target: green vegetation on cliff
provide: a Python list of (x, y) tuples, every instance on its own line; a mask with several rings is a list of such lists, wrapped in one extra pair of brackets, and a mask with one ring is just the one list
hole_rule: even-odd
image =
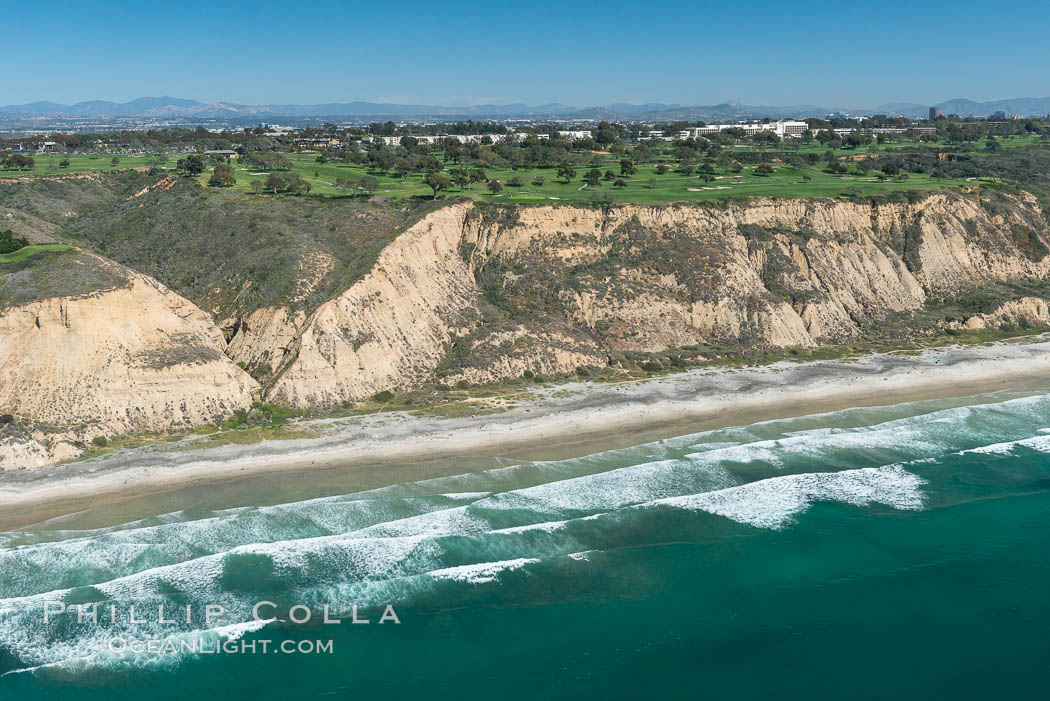
[(259, 197), (236, 191), (203, 188), (194, 180), (166, 181), (141, 195), (104, 204), (69, 222), (61, 234), (139, 272), (150, 275), (221, 319), (245, 315), (267, 305), (284, 305), (308, 311), (347, 288), (370, 269), (380, 250), (408, 225), (436, 205), (426, 200), (396, 207), (354, 199)]
[(0, 257), (0, 308), (58, 297), (77, 297), (126, 286), (130, 280), (125, 270), (107, 261), (64, 245), (42, 245), (27, 247), (15, 253)]

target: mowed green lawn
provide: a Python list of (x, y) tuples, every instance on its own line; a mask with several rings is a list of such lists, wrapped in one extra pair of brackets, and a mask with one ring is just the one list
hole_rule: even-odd
[(38, 253), (49, 251), (61, 251), (72, 250), (72, 246), (60, 244), (42, 244), (26, 246), (16, 251), (5, 254), (0, 254), (0, 264), (8, 264), (20, 262)]
[[(619, 189), (604, 179), (598, 187), (587, 186), (582, 178), (591, 166), (577, 166), (577, 176), (569, 184), (556, 177), (557, 168), (542, 168), (516, 171), (495, 169), (485, 169), (488, 178), (498, 178), (504, 186), (500, 194), (491, 194), (483, 182), (461, 189), (454, 186), (442, 194), (468, 197), (485, 202), (547, 203), (559, 201), (585, 202), (608, 197), (612, 202), (651, 204), (742, 197), (838, 197), (855, 188), (865, 195), (907, 190), (929, 190), (948, 185), (966, 183), (960, 180), (937, 180), (923, 174), (909, 174), (907, 180), (890, 179), (881, 182), (872, 175), (832, 175), (817, 167), (795, 167), (773, 164), (774, 174), (756, 176), (753, 166), (744, 166), (740, 173), (724, 173), (718, 168), (713, 182), (706, 183), (696, 174), (688, 176), (671, 171), (662, 175), (657, 173), (655, 165), (638, 166), (636, 175), (622, 177), (628, 186)], [(316, 154), (289, 154), (296, 173), (312, 185), (312, 194), (341, 195), (335, 184), (338, 179), (359, 180), (368, 174), (377, 177), (381, 184), (374, 194), (393, 198), (432, 195), (432, 190), (423, 183), (421, 174), (417, 173), (405, 179), (370, 173), (365, 167), (331, 162), (323, 164), (315, 162)], [(249, 191), (251, 181), (265, 181), (269, 173), (244, 166), (233, 160), (238, 189)], [(602, 171), (611, 170), (621, 179), (618, 160), (607, 156), (597, 168)], [(525, 184), (517, 187), (506, 184), (514, 177), (520, 177)], [(532, 183), (537, 176), (545, 178), (542, 186)], [(208, 172), (199, 177), (203, 184), (207, 184)], [(448, 162), (446, 171), (457, 166)]]
[[(54, 154), (27, 154), (35, 160), (34, 168), (27, 170), (0, 170), (0, 179), (45, 175), (77, 174), (149, 167), (156, 158), (154, 154), (110, 155), (76, 155)], [(177, 156), (169, 155), (167, 165), (174, 166)], [(71, 163), (66, 167), (60, 167), (59, 163), (66, 158)], [(119, 163), (115, 165), (111, 164), (114, 157), (119, 158)]]
[[(583, 202), (601, 199), (616, 202), (648, 204), (755, 196), (788, 197), (838, 197), (855, 188), (864, 196), (903, 190), (928, 190), (964, 181), (935, 180), (926, 175), (911, 173), (906, 181), (895, 179), (880, 182), (876, 178), (852, 172), (846, 176), (824, 173), (821, 165), (800, 167), (773, 164), (774, 173), (766, 176), (754, 175), (753, 166), (745, 166), (740, 173), (726, 173), (717, 167), (714, 182), (706, 183), (696, 174), (687, 176), (674, 172), (675, 164), (668, 162), (673, 170), (660, 176), (655, 165), (641, 165), (635, 175), (623, 177), (628, 186), (619, 189), (604, 179), (598, 187), (585, 186), (583, 178), (591, 165), (576, 166), (577, 176), (568, 185), (556, 176), (557, 168), (522, 170), (485, 169), (487, 177), (500, 179), (504, 186), (503, 193), (492, 195), (482, 182), (461, 190), (455, 187), (443, 194), (468, 197), (488, 202)], [(45, 154), (34, 155), (35, 167), (31, 170), (0, 170), (0, 178), (88, 173), (148, 167), (156, 163), (156, 156), (150, 154), (122, 155), (115, 166), (110, 155), (77, 155)], [(339, 178), (358, 180), (371, 173), (361, 166), (331, 162), (318, 164), (314, 153), (289, 154), (296, 173), (311, 183), (314, 195), (343, 195), (334, 185)], [(380, 187), (374, 194), (395, 198), (428, 195), (433, 193), (422, 181), (422, 175), (417, 173), (406, 179), (379, 174)], [(249, 191), (253, 180), (265, 181), (268, 173), (248, 168), (233, 159), (238, 189)], [(1034, 145), (1036, 137), (1013, 137), (999, 140), (1005, 148)], [(598, 168), (602, 171), (612, 170), (620, 179), (618, 157), (604, 155)], [(878, 146), (880, 153), (889, 154), (896, 148), (914, 148), (922, 145), (897, 143)], [(160, 169), (172, 171), (179, 156), (170, 154)], [(818, 143), (801, 148), (801, 152), (826, 152)], [(863, 147), (857, 150), (839, 150), (840, 155), (864, 153), (875, 147)], [(513, 177), (520, 177), (525, 183), (518, 188), (507, 184)], [(57, 166), (64, 157), (71, 162), (65, 169)], [(199, 179), (206, 185), (211, 166)], [(730, 156), (745, 149), (726, 148)], [(532, 183), (538, 175), (544, 179), (542, 186)], [(446, 171), (457, 166), (447, 162)]]

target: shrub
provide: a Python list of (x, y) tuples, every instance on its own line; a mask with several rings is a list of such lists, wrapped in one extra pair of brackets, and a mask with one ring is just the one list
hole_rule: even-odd
[(905, 227), (903, 241), (903, 248), (901, 256), (908, 270), (914, 273), (919, 271), (921, 267), (921, 260), (918, 253), (922, 243), (923, 234), (920, 221), (916, 220)]
[(1017, 224), (1013, 224), (1011, 228), (1011, 235), (1010, 237), (1024, 255), (1030, 259), (1036, 262), (1042, 261), (1050, 251), (1041, 239), (1038, 232), (1033, 229)]
[(395, 396), (392, 392), (385, 390), (372, 396), (372, 401), (379, 403), (385, 403), (389, 402), (393, 400)]
[(258, 152), (245, 155), (244, 160), (246, 164), (253, 168), (260, 170), (272, 171), (275, 170), (290, 171), (293, 167), (292, 161), (285, 154), (273, 152)]
[(95, 447), (100, 448), (105, 448), (108, 444), (108, 439), (104, 436), (99, 435), (93, 438), (91, 442)]
[(267, 362), (262, 362), (251, 367), (248, 371), (251, 377), (257, 381), (262, 382), (274, 374), (272, 368)]
[(10, 253), (19, 250), (28, 245), (27, 239), (19, 237), (15, 237), (11, 230), (0, 231), (0, 254)]

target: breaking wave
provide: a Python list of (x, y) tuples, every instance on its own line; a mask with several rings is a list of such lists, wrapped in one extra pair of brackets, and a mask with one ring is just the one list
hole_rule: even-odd
[[(936, 410), (921, 404), (851, 410), (705, 432), (569, 460), (520, 462), (489, 470), (429, 479), (344, 495), (266, 506), (249, 506), (205, 512), (175, 512), (89, 531), (68, 528), (75, 520), (54, 519), (30, 528), (0, 534), (0, 674), (132, 664), (178, 664), (178, 658), (134, 660), (110, 654), (106, 644), (115, 636), (228, 639), (255, 634), (265, 625), (251, 620), (251, 606), (262, 598), (276, 602), (278, 610), (295, 602), (314, 607), (333, 603), (332, 616), (347, 617), (353, 604), (367, 609), (390, 603), (408, 608), (464, 605), (484, 589), (512, 588), (551, 577), (597, 575), (601, 554), (620, 547), (657, 545), (690, 532), (718, 538), (745, 530), (763, 533), (789, 528), (819, 502), (874, 514), (930, 508), (929, 493), (950, 461), (970, 454), (984, 460), (1007, 459), (1018, 451), (1050, 452), (1050, 436), (1043, 432), (1050, 409), (1047, 395)], [(174, 623), (148, 622), (135, 628), (122, 616), (94, 625), (43, 623), (46, 602), (152, 611), (161, 606), (192, 612)], [(203, 619), (204, 603), (224, 606), (229, 622), (218, 627)]]

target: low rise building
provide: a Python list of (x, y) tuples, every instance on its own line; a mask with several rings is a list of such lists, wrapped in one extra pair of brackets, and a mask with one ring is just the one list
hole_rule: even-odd
[(340, 139), (335, 138), (297, 138), (292, 141), (291, 147), (301, 149), (312, 149), (335, 148), (341, 145)]
[[(432, 145), (437, 145), (447, 140), (453, 140), (463, 144), (474, 143), (498, 143), (505, 140), (514, 140), (525, 137), (525, 134), (480, 134), (458, 135), (409, 135), (419, 143), (424, 143)], [(388, 146), (399, 146), (404, 136), (373, 136), (371, 141), (381, 143)]]
[(684, 130), (679, 135), (683, 138), (693, 138), (716, 134), (731, 129), (741, 129), (749, 136), (766, 131), (771, 131), (781, 138), (800, 138), (804, 132), (809, 129), (809, 125), (805, 122), (793, 120), (780, 120), (766, 123), (758, 122), (752, 123), (742, 122), (731, 124), (719, 124), (700, 127), (691, 127)]

